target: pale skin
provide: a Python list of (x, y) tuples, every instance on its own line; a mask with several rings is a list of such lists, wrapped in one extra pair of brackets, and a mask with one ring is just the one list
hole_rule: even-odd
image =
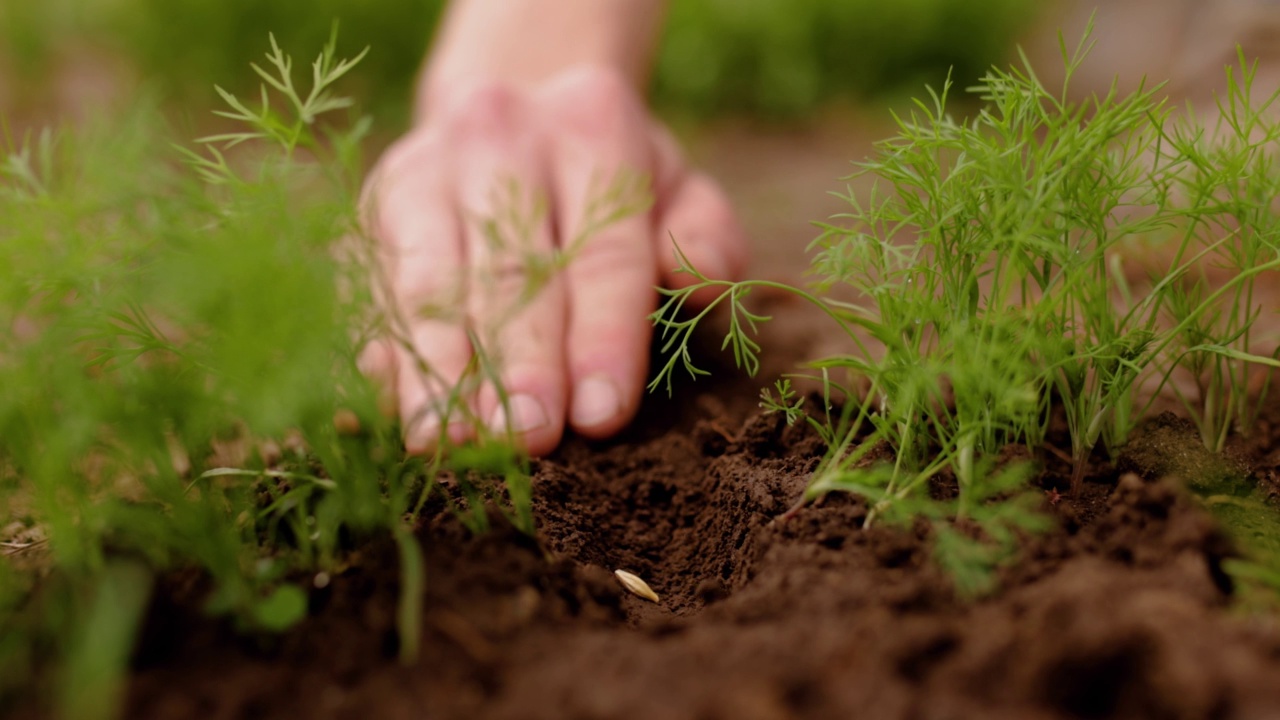
[[(621, 430), (636, 413), (644, 389), (656, 285), (686, 286), (692, 278), (675, 272), (672, 237), (694, 266), (713, 279), (736, 279), (747, 262), (745, 235), (724, 193), (711, 178), (688, 167), (676, 142), (647, 109), (639, 90), (645, 80), (665, 7), (661, 0), (456, 0), (449, 8), (417, 89), (415, 126), (385, 153), (366, 184), (365, 222), (378, 243), (389, 302), (405, 319), (406, 346), (392, 342), (371, 342), (362, 356), (362, 369), (382, 383), (398, 409), (408, 452), (429, 453), (443, 435), (462, 441), (476, 430), (452, 416), (443, 432), (438, 411), (447, 386), (462, 374), (473, 354), (465, 325), (483, 336), (519, 291), (522, 267), (503, 267), (498, 283), (478, 275), (492, 270), (490, 250), (475, 220), (497, 213), (495, 188), (508, 181), (548, 202), (548, 212), (531, 233), (536, 249), (562, 247), (577, 234), (588, 201), (601, 182), (625, 170), (645, 177), (654, 200), (651, 210), (624, 218), (589, 238), (570, 264), (495, 334), (508, 401), (505, 406), (491, 383), (466, 399), (477, 418), (499, 431), (510, 430), (531, 454), (546, 454), (558, 445), (567, 427), (587, 438), (604, 438)], [(448, 302), (463, 304), (468, 323), (427, 318), (413, 309)], [(489, 291), (457, 294), (459, 277)], [(414, 354), (431, 366), (435, 380), (424, 379)]]

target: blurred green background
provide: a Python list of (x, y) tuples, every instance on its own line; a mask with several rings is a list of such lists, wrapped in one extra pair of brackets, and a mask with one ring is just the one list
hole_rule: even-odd
[[(1019, 0), (673, 0), (652, 86), (655, 103), (666, 112), (703, 117), (727, 113), (747, 113), (781, 119), (799, 117), (833, 98), (863, 98), (917, 91), (927, 82), (937, 85), (951, 67), (962, 82), (976, 78), (987, 66), (1002, 59), (1014, 38), (1031, 22), (1038, 4)], [(253, 79), (245, 64), (262, 56), (268, 31), (275, 32), (286, 52), (310, 59), (323, 43), (335, 18), (341, 22), (341, 48), (350, 55), (367, 45), (373, 47), (352, 88), (383, 129), (405, 122), (410, 81), (418, 68), (445, 0), (166, 0), (6, 0), (0, 4), (0, 64), (7, 76), (11, 108), (51, 106), (52, 79), (76, 58), (112, 59), (167, 102), (202, 109), (213, 102), (212, 83), (242, 92)]]

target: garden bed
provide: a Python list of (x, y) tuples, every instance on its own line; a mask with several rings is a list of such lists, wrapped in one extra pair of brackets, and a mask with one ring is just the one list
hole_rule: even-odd
[[(1187, 491), (1173, 478), (1142, 477), (1144, 452), (1125, 453), (1126, 474), (1096, 462), (1079, 498), (1064, 495), (1070, 466), (1045, 452), (1037, 480), (1059, 529), (1023, 543), (1020, 560), (1005, 570), (997, 595), (972, 603), (959, 601), (932, 559), (924, 527), (859, 529), (868, 509), (857, 497), (834, 494), (784, 520), (779, 518), (798, 498), (825, 448), (803, 425), (788, 427), (780, 414), (762, 415), (749, 400), (760, 383), (717, 367), (716, 379), (685, 387), (675, 401), (652, 395), (636, 425), (618, 441), (594, 445), (575, 439), (535, 466), (533, 483), (538, 532), (534, 540), (506, 527), (475, 537), (447, 512), (437, 510), (418, 529), (428, 566), (421, 657), (412, 667), (397, 663), (396, 616), (400, 571), (393, 542), (370, 542), (324, 588), (311, 591), (311, 616), (282, 637), (244, 637), (202, 613), (199, 579), (181, 574), (164, 580), (149, 615), (129, 691), (126, 717), (728, 718), (1059, 718), (1082, 717), (1259, 718), (1280, 712), (1280, 623), (1233, 610), (1233, 582), (1220, 570), (1233, 545)], [(797, 304), (773, 300), (765, 345), (792, 353), (769, 353), (765, 375), (783, 370), (816, 340), (821, 320)], [(655, 605), (625, 592), (611, 573), (621, 567), (642, 576), (662, 598)], [(1248, 451), (1260, 478), (1272, 471), (1273, 439)], [(1187, 429), (1156, 420), (1161, 443)], [(1264, 418), (1260, 429), (1271, 436), (1280, 425)], [(1183, 447), (1199, 442), (1191, 430)]]
[[(841, 207), (784, 213), (772, 204), (778, 167), (720, 166), (744, 206), (768, 276), (734, 284), (696, 278), (721, 294), (717, 314), (690, 315), (678, 290), (655, 316), (654, 389), (629, 431), (607, 444), (569, 438), (553, 456), (529, 462), (498, 437), (422, 459), (404, 455), (399, 427), (379, 414), (375, 388), (357, 376), (351, 327), (396, 336), (396, 317), (368, 319), (372, 292), (362, 265), (332, 262), (334, 227), (353, 228), (360, 122), (332, 139), (330, 196), (278, 192), (315, 181), (310, 162), (294, 162), (308, 111), (285, 133), (269, 114), (231, 105), (253, 133), (208, 137), (187, 159), (209, 189), (171, 178), (165, 163), (142, 164), (152, 133), (113, 136), (111, 161), (68, 166), (111, 171), (65, 187), (49, 180), (77, 151), (44, 134), (10, 151), (5, 199), (19, 222), (0, 245), (22, 287), (8, 309), (15, 356), (1, 357), (0, 502), (17, 517), (0, 538), (15, 567), (0, 565), (0, 705), (21, 697), (15, 716), (115, 717), (122, 671), (124, 717), (755, 718), (1143, 717), (1250, 718), (1280, 714), (1280, 613), (1280, 524), (1276, 510), (1280, 417), (1265, 367), (1279, 368), (1269, 314), (1280, 302), (1263, 272), (1280, 270), (1280, 228), (1272, 207), (1280, 182), (1269, 153), (1280, 127), (1249, 99), (1253, 72), (1243, 64), (1211, 131), (1172, 121), (1152, 93), (1073, 104), (1050, 95), (1029, 75), (992, 71), (980, 92), (992, 106), (974, 124), (955, 123), (937, 93), (876, 146)], [(815, 242), (805, 290), (798, 243), (773, 243), (779, 217), (832, 217)], [(215, 146), (273, 137), (283, 152), (247, 176)], [(119, 166), (155, 167), (131, 191), (99, 195)], [(829, 147), (808, 155), (823, 188), (839, 171), (824, 159), (865, 155)], [(329, 45), (318, 64), (323, 86), (350, 70)], [(615, 570), (631, 571), (657, 591), (652, 603), (622, 587)], [(285, 56), (272, 42), (280, 89), (300, 109)], [(758, 392), (807, 360), (811, 375)], [(188, 286), (172, 277), (222, 278)]]

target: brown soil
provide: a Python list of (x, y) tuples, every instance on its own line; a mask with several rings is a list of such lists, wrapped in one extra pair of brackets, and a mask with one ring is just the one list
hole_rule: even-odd
[[(244, 638), (199, 613), (200, 586), (187, 577), (165, 585), (138, 654), (126, 718), (649, 718), (653, 719), (894, 718), (1280, 718), (1280, 619), (1245, 615), (1232, 607), (1233, 588), (1219, 566), (1232, 547), (1194, 500), (1164, 475), (1190, 473), (1197, 440), (1179, 423), (1156, 422), (1122, 460), (1126, 477), (1099, 457), (1082, 497), (1047, 500), (1067, 487), (1068, 470), (1050, 453), (1038, 481), (1060, 529), (1026, 544), (1020, 561), (1005, 572), (999, 595), (974, 604), (961, 603), (931, 560), (926, 529), (860, 528), (867, 507), (853, 498), (833, 496), (783, 522), (777, 518), (798, 498), (823, 448), (814, 436), (758, 412), (757, 389), (804, 358), (845, 350), (821, 317), (777, 298), (766, 298), (765, 366), (758, 380), (744, 379), (718, 351), (718, 338), (706, 337), (697, 357), (722, 360), (712, 379), (682, 386), (674, 400), (653, 396), (628, 434), (603, 445), (573, 439), (535, 467), (536, 539), (505, 528), (475, 538), (442, 511), (419, 529), (428, 566), (421, 659), (412, 668), (398, 665), (395, 625), (399, 562), (391, 541), (373, 542), (327, 588), (313, 592), (311, 618), (282, 639)], [(834, 112), (804, 131), (724, 125), (690, 139), (691, 155), (725, 182), (752, 234), (757, 275), (799, 282), (812, 220), (844, 209), (826, 192), (883, 131), (868, 120)], [(656, 606), (624, 592), (611, 573), (622, 568), (642, 576), (662, 597)], [(1278, 474), (1280, 441), (1245, 449), (1260, 479)], [(1280, 437), (1279, 422), (1260, 428), (1267, 437)]]
[[(1280, 626), (1275, 617), (1242, 615), (1231, 608), (1232, 584), (1219, 568), (1232, 546), (1191, 498), (1171, 480), (1145, 480), (1100, 467), (1080, 498), (1044, 504), (1060, 521), (1060, 530), (1028, 542), (997, 596), (972, 604), (958, 603), (945, 576), (930, 562), (926, 529), (861, 528), (867, 507), (855, 498), (832, 496), (784, 521), (778, 518), (796, 499), (823, 448), (814, 436), (753, 409), (754, 382), (737, 379), (684, 388), (675, 401), (654, 397), (629, 435), (604, 445), (571, 440), (554, 456), (537, 463), (534, 483), (539, 532), (534, 540), (505, 527), (475, 538), (444, 512), (419, 529), (429, 568), (421, 660), (409, 668), (396, 663), (397, 556), (391, 542), (374, 542), (324, 590), (313, 591), (311, 618), (281, 639), (244, 638), (198, 613), (198, 585), (176, 579), (163, 587), (137, 659), (126, 715), (130, 718), (735, 718), (1264, 718), (1280, 716)], [(801, 348), (817, 339), (806, 315), (796, 306), (773, 302), (788, 331), (771, 336), (773, 347)], [(662, 597), (657, 605), (625, 593), (611, 574), (620, 567), (642, 576)], [(1054, 486), (1058, 472), (1052, 467), (1040, 482)]]
[[(811, 434), (758, 413), (756, 389), (801, 358), (836, 350), (819, 317), (771, 298), (763, 377), (746, 381), (730, 367), (716, 368), (716, 379), (682, 387), (675, 401), (653, 396), (628, 434), (603, 445), (573, 439), (535, 467), (536, 539), (504, 527), (475, 538), (446, 513), (436, 511), (420, 529), (428, 576), (420, 661), (409, 667), (398, 664), (395, 622), (399, 569), (393, 542), (372, 540), (326, 588), (312, 591), (310, 618), (284, 637), (246, 637), (199, 612), (204, 589), (198, 577), (178, 575), (163, 581), (137, 653), (124, 718), (627, 718), (671, 719), (838, 718), (1280, 718), (1280, 615), (1245, 615), (1232, 605), (1235, 591), (1220, 565), (1233, 549), (1209, 517), (1167, 474), (1188, 475), (1202, 461), (1184, 427), (1165, 418), (1154, 423), (1117, 470), (1099, 460), (1081, 497), (1048, 501), (1066, 487), (1066, 469), (1050, 454), (1038, 483), (1060, 528), (1028, 542), (994, 598), (963, 604), (930, 560), (927, 529), (861, 528), (867, 507), (856, 499), (834, 496), (783, 521), (777, 519), (799, 495), (823, 448)], [(723, 178), (744, 209), (764, 275), (793, 280), (801, 268), (800, 248), (813, 232), (804, 222), (842, 209), (824, 193), (878, 132), (865, 128), (841, 131), (839, 116), (809, 135), (740, 138), (732, 126), (693, 141), (693, 155)], [(1280, 484), (1280, 441), (1241, 450), (1258, 479)], [(621, 567), (644, 577), (662, 597), (655, 605), (625, 593), (611, 574)], [(698, 357), (716, 358), (718, 342), (708, 337)], [(1280, 439), (1280, 421), (1267, 421), (1260, 434)]]

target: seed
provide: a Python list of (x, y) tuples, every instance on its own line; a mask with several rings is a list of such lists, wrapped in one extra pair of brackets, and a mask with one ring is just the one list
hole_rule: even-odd
[(637, 596), (655, 603), (659, 603), (661, 598), (650, 588), (648, 584), (639, 577), (629, 572), (622, 570), (615, 570), (615, 575), (626, 590)]

